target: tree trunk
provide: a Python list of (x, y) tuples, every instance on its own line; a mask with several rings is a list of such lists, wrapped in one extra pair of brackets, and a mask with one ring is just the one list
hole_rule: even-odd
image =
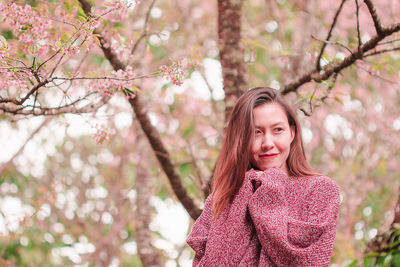
[(225, 121), (227, 122), (234, 105), (241, 94), (246, 91), (247, 87), (245, 79), (245, 65), (243, 59), (244, 54), (243, 50), (240, 46), (241, 36), (241, 16), (242, 0), (218, 0), (218, 42), (220, 54), (220, 59), (222, 67), (223, 82), (225, 94)]

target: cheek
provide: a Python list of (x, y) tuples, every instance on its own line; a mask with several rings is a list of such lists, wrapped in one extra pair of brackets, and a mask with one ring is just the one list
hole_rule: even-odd
[(289, 134), (285, 136), (283, 136), (277, 143), (277, 147), (278, 145), (279, 150), (287, 152), (290, 150), (290, 147), (292, 139), (290, 134)]
[(259, 149), (260, 145), (260, 141), (259, 138), (255, 138), (253, 142), (252, 143), (252, 153), (257, 153)]

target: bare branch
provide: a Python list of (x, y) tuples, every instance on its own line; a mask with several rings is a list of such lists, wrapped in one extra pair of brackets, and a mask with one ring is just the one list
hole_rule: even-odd
[(381, 24), (380, 19), (379, 19), (375, 8), (371, 0), (364, 0), (364, 1), (367, 6), (373, 20), (377, 34), (380, 35), (382, 34), (384, 30)]
[(207, 86), (207, 88), (209, 92), (211, 97), (210, 96), (211, 106), (214, 113), (218, 118), (218, 121), (222, 121), (222, 119), (219, 115), (221, 112), (218, 111), (218, 104), (216, 100), (214, 98), (212, 94), (213, 93), (213, 89), (207, 78), (205, 74), (205, 70), (204, 67), (198, 70), (202, 76)]
[(16, 105), (21, 105), (34, 93), (41, 87), (50, 82), (51, 81), (46, 79), (42, 81), (41, 81), (28, 92), (26, 96), (19, 100), (18, 100), (14, 98), (1, 98), (0, 96), (0, 104), (10, 102)]
[[(187, 148), (189, 152), (191, 158), (190, 162), (192, 165), (197, 176), (198, 185), (200, 185), (200, 189), (201, 187), (204, 191), (204, 187), (205, 188), (207, 183), (204, 178), (200, 169), (197, 163), (198, 159), (195, 156), (192, 145), (188, 140), (185, 140), (187, 145)], [(206, 195), (206, 194), (203, 190), (204, 195)]]
[(313, 81), (320, 82), (327, 79), (335, 73), (338, 73), (344, 69), (352, 65), (355, 61), (363, 58), (367, 52), (375, 48), (378, 44), (382, 40), (396, 32), (400, 31), (400, 23), (395, 24), (382, 28), (381, 33), (374, 36), (367, 42), (361, 45), (361, 47), (356, 49), (352, 51), (352, 53), (341, 61), (337, 62), (332, 62), (321, 68), (321, 71), (313, 70), (299, 77), (290, 83), (283, 86), (281, 93), (284, 95), (293, 92), (297, 91), (298, 88), (308, 82)]
[(394, 47), (396, 48), (385, 49), (372, 52), (368, 54), (365, 54), (364, 57), (368, 57), (384, 53), (395, 51), (399, 51), (400, 49), (400, 47)]
[(102, 106), (107, 103), (110, 97), (104, 95), (101, 100), (94, 104), (90, 103), (80, 108), (74, 106), (83, 99), (79, 99), (74, 102), (70, 104), (59, 107), (52, 108), (36, 107), (32, 110), (25, 110), (25, 108), (30, 106), (16, 106), (9, 103), (0, 103), (0, 111), (7, 113), (18, 115), (31, 115), (38, 116), (42, 115), (49, 116), (59, 115), (65, 113), (72, 113), (77, 114), (88, 113), (92, 112), (96, 110)]
[(356, 6), (356, 15), (357, 27), (358, 43), (358, 51), (360, 50), (361, 44), (361, 35), (360, 31), (359, 18), (359, 7), (358, 0), (355, 0)]
[(305, 116), (310, 117), (311, 115), (311, 113), (307, 111), (303, 108), (300, 108), (300, 112), (301, 110)]
[(150, 16), (151, 11), (156, 1), (157, 0), (152, 0), (152, 1), (149, 6), (148, 10), (145, 17), (145, 21), (143, 27), (142, 33), (132, 48), (131, 53), (132, 56), (136, 50), (138, 46), (141, 42), (147, 35), (148, 29), (148, 24)]
[(155, 73), (145, 74), (147, 75), (136, 76), (132, 78), (125, 78), (109, 77), (105, 76), (97, 77), (54, 77), (51, 79), (55, 81), (58, 80), (70, 81), (77, 80), (106, 80), (125, 81), (131, 81), (139, 79), (148, 78), (156, 76), (160, 74), (160, 72), (153, 72)]
[(332, 33), (333, 30), (337, 22), (338, 17), (346, 0), (342, 0), (342, 1), (335, 15), (329, 31), (327, 36), (325, 40), (327, 41), (325, 42), (324, 42), (322, 46), (319, 54), (317, 60), (317, 70), (319, 71), (321, 68), (320, 64), (320, 60), (329, 41), (331, 37)]
[(395, 40), (390, 40), (385, 42), (381, 42), (376, 46), (380, 46), (390, 44), (397, 42), (399, 42), (400, 40), (400, 39), (393, 39)]
[[(353, 53), (353, 51), (351, 49), (344, 45), (338, 42), (332, 42), (324, 40), (319, 39), (312, 35), (311, 34), (311, 38), (318, 41), (323, 43), (327, 45), (327, 44), (336, 45), (341, 47), (347, 50), (348, 52)], [(320, 61), (319, 59), (318, 62)]]
[(43, 122), (37, 127), (25, 141), (17, 152), (5, 163), (0, 167), (0, 176), (2, 175), (7, 168), (11, 165), (15, 158), (17, 158), (23, 151), (28, 142), (47, 124), (50, 120), (50, 118), (45, 118)]
[(356, 64), (357, 67), (362, 70), (366, 72), (370, 75), (374, 77), (378, 78), (383, 81), (393, 84), (399, 84), (399, 82), (393, 81), (383, 77), (382, 76), (367, 69), (363, 67)]
[[(195, 204), (192, 198), (188, 194), (181, 181), (181, 178), (176, 170), (168, 152), (158, 132), (150, 122), (147, 112), (145, 111), (142, 103), (140, 94), (137, 94), (135, 98), (129, 100), (129, 101), (142, 128), (160, 164), (167, 176), (175, 194), (192, 218), (196, 220), (201, 213), (201, 210)], [(125, 69), (125, 64), (123, 64), (112, 50), (111, 47), (105, 47), (104, 45), (107, 41), (102, 34), (95, 30), (95, 33), (99, 38), (103, 52), (105, 56), (113, 67), (114, 70)], [(91, 6), (87, 0), (79, 0), (83, 9), (87, 15), (90, 14)]]
[(145, 111), (139, 94), (137, 94), (135, 98), (129, 100), (130, 103), (134, 110), (136, 117), (140, 124), (147, 137), (158, 160), (161, 166), (166, 174), (168, 178), (172, 188), (175, 194), (181, 202), (192, 218), (195, 219), (201, 214), (201, 210), (195, 205), (193, 200), (188, 194), (181, 181), (181, 178), (178, 173), (172, 161), (169, 153), (162, 141), (162, 140), (158, 132), (151, 124), (148, 115)]

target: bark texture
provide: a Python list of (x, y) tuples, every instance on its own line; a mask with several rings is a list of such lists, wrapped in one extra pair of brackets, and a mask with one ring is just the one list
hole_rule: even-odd
[(241, 16), (242, 0), (218, 0), (218, 42), (220, 55), (220, 59), (222, 67), (223, 82), (225, 94), (225, 123), (229, 118), (229, 116), (237, 100), (240, 96), (247, 88), (247, 84), (245, 80), (245, 75), (246, 71), (243, 59), (244, 54), (243, 50), (240, 46), (241, 36)]

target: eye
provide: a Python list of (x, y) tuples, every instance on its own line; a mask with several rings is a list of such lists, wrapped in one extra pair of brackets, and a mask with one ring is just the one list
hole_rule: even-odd
[(276, 129), (275, 127), (275, 132), (279, 132), (278, 133), (283, 131), (284, 129), (281, 127), (277, 127)]
[(262, 131), (260, 129), (256, 129), (255, 132), (256, 135), (261, 134), (262, 134)]

